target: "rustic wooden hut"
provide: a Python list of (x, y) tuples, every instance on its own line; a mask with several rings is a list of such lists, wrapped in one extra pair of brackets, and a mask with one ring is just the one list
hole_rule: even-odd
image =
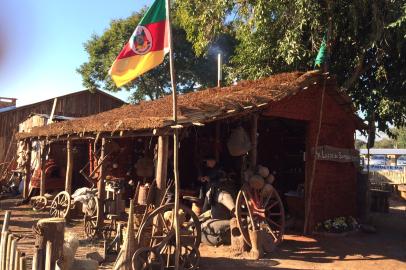
[[(13, 157), (16, 150), (15, 146), (16, 144), (12, 142), (14, 136), (18, 131), (19, 124), (27, 119), (30, 115), (35, 113), (40, 114), (50, 114), (54, 103), (54, 99), (47, 100), (19, 107), (15, 107), (15, 99), (10, 99), (13, 101), (9, 107), (2, 110), (0, 110), (0, 163), (9, 162)], [(81, 117), (99, 113), (108, 110), (122, 106), (125, 102), (117, 98), (102, 91), (98, 90), (91, 92), (88, 90), (84, 90), (57, 97), (57, 103), (55, 109), (55, 115), (70, 117)], [(2, 166), (0, 166), (1, 171)]]
[(250, 161), (256, 164), (263, 164), (276, 174), (275, 185), (284, 198), (285, 204), (291, 214), (307, 219), (309, 228), (313, 228), (316, 222), (332, 217), (354, 215), (356, 210), (357, 153), (354, 149), (354, 131), (363, 128), (363, 124), (356, 115), (350, 99), (345, 93), (339, 91), (333, 76), (314, 71), (305, 73), (299, 72), (281, 74), (255, 81), (243, 81), (233, 86), (209, 89), (178, 96), (179, 123), (175, 127), (171, 119), (172, 111), (171, 97), (167, 96), (154, 101), (146, 101), (136, 105), (128, 105), (95, 115), (53, 124), (40, 128), (34, 128), (28, 133), (18, 133), (18, 140), (29, 141), (35, 139), (57, 141), (67, 141), (72, 144), (83, 139), (98, 141), (107, 139), (128, 140), (132, 138), (149, 138), (158, 144), (156, 176), (158, 186), (164, 186), (167, 176), (168, 159), (169, 137), (175, 128), (181, 129), (180, 156), (180, 176), (182, 185), (193, 189), (192, 180), (196, 177), (199, 158), (208, 149), (213, 150), (218, 159), (229, 160), (224, 164), (230, 168), (239, 166), (241, 160), (230, 157), (224, 143), (233, 127), (241, 126), (250, 131), (253, 148), (250, 152)]

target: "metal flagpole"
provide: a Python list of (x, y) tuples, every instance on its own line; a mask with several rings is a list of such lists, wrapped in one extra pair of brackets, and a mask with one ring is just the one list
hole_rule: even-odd
[[(175, 269), (178, 270), (179, 269), (180, 245), (180, 235), (179, 212), (179, 195), (180, 189), (178, 167), (178, 149), (179, 151), (178, 129), (174, 127), (174, 133), (173, 137), (174, 141), (173, 150), (173, 155), (175, 191), (175, 205), (174, 210), (175, 214), (173, 216), (174, 220), (176, 240), (175, 253)], [(170, 73), (172, 90), (173, 108), (173, 117), (174, 125), (177, 125), (177, 96), (176, 89), (175, 72), (173, 56), (173, 50), (172, 31), (170, 19), (170, 0), (166, 0), (166, 15), (169, 25), (168, 29), (169, 47), (169, 53)]]

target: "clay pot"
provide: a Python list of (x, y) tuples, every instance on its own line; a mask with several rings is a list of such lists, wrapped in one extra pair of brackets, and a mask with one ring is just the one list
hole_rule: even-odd
[(269, 169), (267, 167), (259, 165), (258, 168), (258, 174), (264, 178), (268, 177), (269, 175)]
[(263, 187), (265, 182), (263, 178), (261, 176), (257, 175), (254, 175), (250, 177), (249, 182), (250, 187), (257, 190), (261, 190)]

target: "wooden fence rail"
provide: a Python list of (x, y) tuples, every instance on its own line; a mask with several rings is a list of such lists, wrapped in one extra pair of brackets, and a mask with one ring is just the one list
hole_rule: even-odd
[(26, 258), (24, 253), (19, 250), (18, 245), (18, 239), (9, 229), (9, 224), (11, 216), (10, 211), (6, 211), (4, 219), (1, 233), (0, 248), (0, 270), (27, 270), (26, 263)]

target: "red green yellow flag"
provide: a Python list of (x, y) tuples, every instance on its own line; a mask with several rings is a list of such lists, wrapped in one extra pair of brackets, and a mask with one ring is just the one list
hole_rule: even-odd
[(109, 73), (118, 88), (129, 82), (163, 62), (165, 54), (169, 51), (169, 42), (168, 38), (169, 28), (169, 22), (166, 16), (166, 0), (156, 0), (146, 13), (139, 23), (129, 40), (120, 53), (114, 62), (109, 72)]

